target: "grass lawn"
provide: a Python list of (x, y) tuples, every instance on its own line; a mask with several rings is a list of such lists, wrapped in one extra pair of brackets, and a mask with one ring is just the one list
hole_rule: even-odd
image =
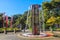
[[(17, 30), (21, 30), (17, 28), (6, 28), (7, 32), (8, 31), (14, 31), (14, 29)], [(5, 28), (0, 28), (0, 32), (3, 32), (5, 29)]]
[(3, 32), (4, 30), (4, 28), (0, 28), (0, 32)]

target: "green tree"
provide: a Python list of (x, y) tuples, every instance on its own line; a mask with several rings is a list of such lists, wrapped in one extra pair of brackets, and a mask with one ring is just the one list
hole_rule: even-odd
[(3, 27), (3, 15), (4, 14), (0, 13), (0, 27)]
[[(60, 20), (56, 18), (59, 16), (60, 16), (59, 12), (60, 14), (60, 0), (52, 0), (49, 2), (44, 2), (42, 5), (42, 7), (45, 19), (45, 23), (48, 22), (46, 21), (50, 19), (48, 18), (51, 18), (53, 15), (56, 19), (56, 20)], [(55, 21), (53, 24), (56, 22), (58, 21)], [(49, 15), (49, 16), (48, 17), (48, 15)], [(47, 25), (46, 24), (46, 26), (47, 26)], [(53, 25), (52, 24), (52, 26), (53, 26)]]

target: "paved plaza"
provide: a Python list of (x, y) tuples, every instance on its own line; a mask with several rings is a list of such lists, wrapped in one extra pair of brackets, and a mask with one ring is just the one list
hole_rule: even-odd
[(0, 40), (22, 40), (16, 35), (19, 33), (13, 34), (15, 33), (7, 33), (9, 34), (0, 33)]

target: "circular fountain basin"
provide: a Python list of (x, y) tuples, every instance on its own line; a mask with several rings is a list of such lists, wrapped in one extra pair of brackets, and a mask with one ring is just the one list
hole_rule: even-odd
[(40, 31), (40, 35), (34, 35), (31, 33), (22, 33), (18, 35), (20, 38), (29, 40), (32, 39), (33, 40), (34, 39), (38, 40), (37, 39), (41, 40), (42, 39), (49, 38), (53, 38), (54, 37), (50, 37), (54, 35), (50, 33), (41, 33)]
[(47, 37), (49, 35), (45, 33), (40, 33), (40, 35), (34, 35), (31, 33), (23, 33), (22, 36), (27, 37)]

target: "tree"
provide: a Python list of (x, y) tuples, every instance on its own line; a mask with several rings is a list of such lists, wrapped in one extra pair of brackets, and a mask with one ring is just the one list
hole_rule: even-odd
[(22, 16), (21, 14), (15, 15), (13, 17), (14, 19), (13, 26), (16, 27), (21, 24), (22, 25), (22, 29), (24, 29), (26, 27), (26, 23), (27, 15), (28, 12), (26, 10)]
[(52, 26), (54, 23), (55, 25), (56, 19), (53, 15), (52, 17), (48, 19), (46, 23), (47, 23), (48, 26), (50, 26), (50, 29), (53, 33)]
[(4, 14), (0, 13), (0, 27), (3, 27), (3, 15)]
[(18, 15), (13, 15), (13, 27), (18, 27), (16, 26), (20, 24), (20, 22), (22, 15), (20, 14), (16, 14)]

